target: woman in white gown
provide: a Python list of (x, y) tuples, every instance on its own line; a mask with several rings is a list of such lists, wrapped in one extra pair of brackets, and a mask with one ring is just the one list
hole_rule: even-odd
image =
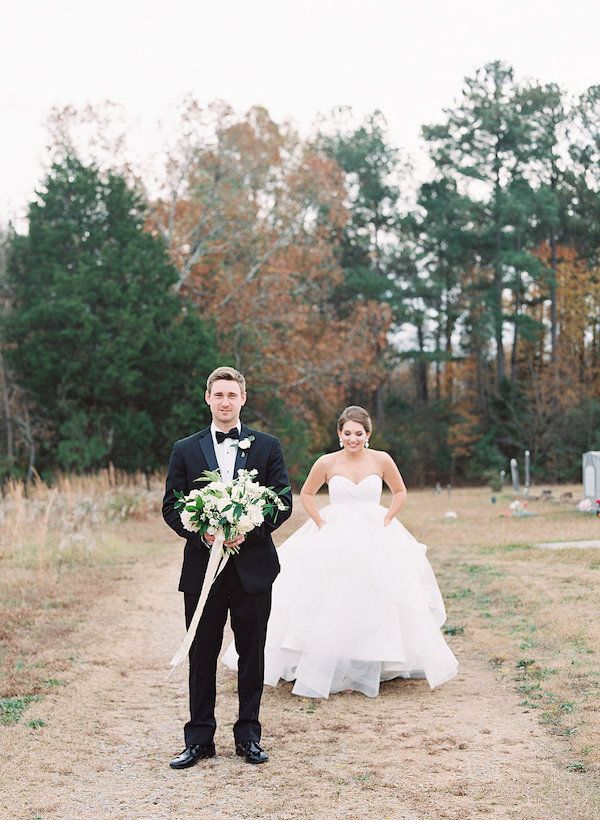
[[(278, 548), (282, 571), (275, 581), (265, 649), (265, 683), (274, 686), (282, 679), (295, 682), (292, 692), (300, 696), (326, 698), (332, 693), (350, 689), (375, 698), (381, 682), (397, 677), (425, 677), (432, 689), (457, 675), (458, 662), (439, 631), (447, 616), (439, 589), (426, 555), (426, 550), (395, 517), (406, 499), (406, 488), (394, 461), (386, 452), (369, 449), (371, 419), (361, 407), (347, 407), (338, 421), (340, 451), (322, 456), (315, 462), (299, 496), (310, 518)], [(318, 510), (314, 497), (323, 484), (328, 483), (330, 504)], [(389, 510), (380, 505), (383, 480), (393, 493)], [(227, 665), (236, 669), (237, 657), (232, 644), (222, 658)]]

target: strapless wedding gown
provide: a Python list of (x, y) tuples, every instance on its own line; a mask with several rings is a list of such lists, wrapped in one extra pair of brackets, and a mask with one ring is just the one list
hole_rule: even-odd
[[(378, 696), (380, 681), (399, 677), (424, 677), (433, 689), (457, 675), (458, 662), (439, 631), (447, 615), (436, 579), (426, 556), (426, 546), (419, 543), (397, 519), (384, 528), (385, 507), (381, 506), (382, 479), (374, 473), (356, 484), (344, 476), (334, 475), (329, 482), (330, 503), (319, 511), (326, 523), (320, 530), (311, 518), (278, 548), (282, 571), (273, 584), (272, 612), (269, 620), (265, 652), (265, 683), (274, 686), (281, 679), (295, 682), (292, 692), (300, 696), (326, 698), (331, 694), (350, 688), (372, 697)], [(231, 668), (237, 668), (237, 657), (233, 643), (226, 651), (222, 660)]]

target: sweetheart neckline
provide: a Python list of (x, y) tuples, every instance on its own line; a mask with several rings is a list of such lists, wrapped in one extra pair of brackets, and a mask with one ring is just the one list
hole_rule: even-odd
[(335, 477), (339, 477), (344, 479), (349, 482), (355, 487), (360, 486), (363, 482), (369, 478), (374, 476), (383, 481), (383, 477), (375, 473), (371, 473), (366, 476), (358, 482), (355, 482), (351, 479), (343, 475), (339, 474), (333, 474), (329, 479), (327, 483), (329, 484), (331, 480)]

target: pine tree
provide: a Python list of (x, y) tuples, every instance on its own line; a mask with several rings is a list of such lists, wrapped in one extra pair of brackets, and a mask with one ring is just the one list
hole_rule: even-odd
[(37, 199), (29, 207), (29, 234), (14, 237), (9, 254), (8, 275), (14, 303), (5, 323), (6, 356), (20, 384), (34, 400), (36, 414), (47, 424), (48, 436), (40, 443), (39, 468), (89, 469), (111, 462), (125, 469), (150, 469), (162, 463), (174, 438), (196, 424), (195, 415), (202, 412), (200, 379), (214, 363), (214, 342), (199, 319), (183, 314), (177, 296), (171, 291), (178, 275), (168, 260), (163, 241), (145, 229), (146, 211), (143, 201), (121, 176), (109, 172), (104, 178), (94, 166), (86, 166), (71, 155), (53, 166)]

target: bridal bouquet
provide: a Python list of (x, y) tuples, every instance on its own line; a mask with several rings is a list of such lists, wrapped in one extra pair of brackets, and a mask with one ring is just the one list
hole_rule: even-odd
[(215, 539), (210, 548), (210, 553), (197, 606), (184, 640), (169, 664), (174, 668), (184, 660), (188, 653), (192, 643), (213, 582), (225, 566), (231, 554), (239, 553), (240, 546), (227, 546), (224, 541), (229, 541), (239, 535), (244, 535), (263, 523), (266, 517), (270, 515), (274, 522), (279, 511), (287, 509), (280, 496), (289, 491), (289, 487), (277, 492), (271, 487), (263, 487), (254, 480), (258, 471), (239, 469), (237, 478), (227, 482), (222, 481), (219, 471), (205, 471), (198, 481), (209, 482), (201, 489), (193, 489), (186, 495), (180, 491), (174, 491), (177, 500), (174, 507), (179, 512), (184, 529), (194, 533), (214, 535)]
[[(272, 488), (262, 486), (253, 480), (257, 474), (257, 470), (245, 470), (239, 469), (237, 478), (229, 482), (223, 482), (218, 471), (205, 471), (200, 479), (209, 482), (204, 488), (191, 490), (187, 496), (176, 490), (174, 492), (177, 500), (174, 506), (179, 512), (184, 529), (202, 535), (206, 534), (213, 535), (222, 534), (224, 541), (229, 541), (239, 535), (244, 535), (262, 524), (268, 515), (274, 522), (279, 511), (287, 509), (280, 496), (288, 491), (289, 487), (276, 493)], [(239, 553), (239, 547), (223, 547), (229, 553)]]

